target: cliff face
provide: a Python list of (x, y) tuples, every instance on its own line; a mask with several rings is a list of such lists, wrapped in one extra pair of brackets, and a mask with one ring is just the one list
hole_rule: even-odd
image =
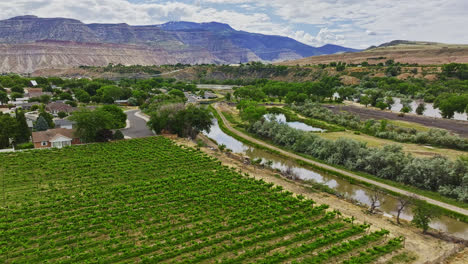
[(40, 18), (33, 16), (23, 16), (0, 21), (0, 72), (17, 72), (24, 73), (46, 68), (65, 68), (82, 65), (101, 66), (111, 63), (129, 65), (133, 64), (148, 65), (185, 63), (190, 64), (212, 63), (225, 64), (253, 61), (281, 61), (346, 51), (352, 52), (356, 50), (338, 46), (317, 48), (306, 45), (286, 37), (257, 34), (234, 30), (228, 25), (214, 22), (208, 23), (172, 22), (160, 25), (142, 26), (132, 26), (125, 24), (85, 24), (77, 20), (62, 18)]

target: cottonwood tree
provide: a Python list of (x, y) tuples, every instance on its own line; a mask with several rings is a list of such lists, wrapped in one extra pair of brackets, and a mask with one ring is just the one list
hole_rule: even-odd
[(99, 131), (112, 128), (113, 120), (113, 116), (109, 112), (103, 111), (91, 111), (88, 109), (81, 109), (81, 110), (74, 112), (69, 119), (76, 122), (76, 134), (85, 142), (92, 142), (96, 141), (97, 137)]
[(416, 207), (413, 211), (413, 216), (412, 223), (417, 227), (422, 229), (424, 234), (426, 234), (429, 227), (430, 222), (435, 219), (439, 216), (440, 212), (435, 206), (433, 206), (422, 200), (418, 200), (416, 203)]

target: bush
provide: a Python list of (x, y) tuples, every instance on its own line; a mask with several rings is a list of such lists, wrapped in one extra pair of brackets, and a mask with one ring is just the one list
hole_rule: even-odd
[(69, 115), (65, 112), (61, 111), (59, 112), (57, 113), (59, 114), (57, 114), (59, 118), (63, 118), (62, 119), (66, 117), (67, 116)]
[(15, 146), (15, 150), (33, 149), (34, 148), (34, 144), (32, 142), (29, 142), (25, 143), (19, 144)]
[(124, 135), (123, 134), (120, 130), (116, 130), (113, 135), (113, 139), (116, 140), (120, 140), (124, 139)]
[[(431, 129), (426, 132), (421, 132), (414, 129), (400, 127), (393, 125), (385, 125), (384, 129), (382, 129), (382, 124), (383, 120), (362, 121), (358, 115), (354, 115), (347, 113), (334, 113), (330, 110), (325, 108), (318, 104), (310, 102), (306, 102), (306, 104), (299, 106), (294, 105), (291, 109), (305, 116), (318, 119), (345, 127), (349, 129), (356, 130), (376, 137), (394, 140), (400, 142), (408, 142), (420, 144), (428, 144), (445, 147), (463, 150), (468, 150), (468, 140), (455, 135), (450, 134), (448, 131), (439, 129)], [(398, 116), (405, 116), (402, 111)]]

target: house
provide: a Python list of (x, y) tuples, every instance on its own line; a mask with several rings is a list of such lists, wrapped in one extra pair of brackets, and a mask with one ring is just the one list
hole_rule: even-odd
[(57, 114), (60, 112), (70, 113), (75, 111), (77, 109), (65, 103), (54, 102), (52, 102), (48, 104), (47, 103), (46, 110), (47, 111), (53, 114)]
[(39, 97), (44, 94), (42, 88), (27, 88), (25, 92), (26, 92), (26, 97), (31, 98)]
[(128, 99), (126, 100), (115, 100), (115, 104), (123, 106), (128, 106), (129, 104)]
[(22, 108), (23, 110), (27, 110), (29, 111), (34, 105), (38, 105), (38, 106), (42, 104), (38, 102), (30, 102), (32, 103), (27, 103), (17, 104), (16, 107), (18, 108)]
[(341, 98), (338, 92), (334, 92), (333, 96), (332, 94), (332, 99), (336, 101), (337, 100), (339, 100)]
[(56, 128), (60, 128), (73, 129), (73, 128), (76, 123), (76, 122), (65, 119), (54, 119), (53, 121), (55, 125)]
[(74, 135), (75, 129), (57, 128), (55, 129), (50, 129), (45, 131), (35, 132), (32, 133), (32, 140), (35, 148), (60, 148), (73, 145), (81, 144), (81, 140)]
[(211, 92), (207, 91), (204, 93), (204, 94), (203, 98), (206, 99), (214, 99), (219, 97), (215, 94)]
[(39, 84), (34, 80), (31, 80), (30, 83), (33, 87), (35, 87)]

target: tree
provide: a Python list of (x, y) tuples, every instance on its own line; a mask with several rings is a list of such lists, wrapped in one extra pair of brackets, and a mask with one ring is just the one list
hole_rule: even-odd
[(426, 109), (426, 107), (424, 103), (420, 103), (417, 107), (416, 109), (416, 113), (419, 115), (423, 115), (423, 114)]
[(385, 99), (385, 103), (388, 105), (388, 109), (392, 109), (391, 108), (395, 102), (393, 98), (391, 96), (387, 96)]
[(8, 103), (9, 99), (7, 93), (3, 91), (0, 91), (0, 104), (2, 105)]
[(177, 132), (179, 136), (189, 136), (194, 140), (200, 131), (205, 131), (209, 132), (212, 124), (213, 117), (211, 113), (208, 109), (204, 108), (200, 108), (193, 105), (189, 105), (184, 111), (180, 111), (177, 115), (178, 121), (182, 122), (183, 119), (183, 127)]
[(124, 139), (124, 135), (123, 134), (120, 130), (116, 130), (113, 135), (113, 139), (116, 140), (120, 140)]
[(158, 134), (164, 130), (176, 134), (180, 137), (190, 137), (193, 139), (197, 136), (199, 132), (204, 130), (209, 132), (212, 122), (213, 117), (210, 111), (205, 108), (200, 108), (192, 104), (185, 106), (179, 103), (174, 104), (161, 105), (156, 111), (152, 113), (150, 121), (148, 125)]
[(383, 195), (382, 192), (377, 189), (373, 189), (372, 192), (369, 197), (371, 203), (370, 206), (369, 211), (372, 215), (379, 206), (380, 208), (383, 199)]
[(81, 110), (74, 112), (69, 119), (76, 122), (76, 131), (77, 135), (85, 142), (95, 142), (96, 140), (98, 131), (105, 129), (110, 129), (113, 123), (113, 119), (112, 115), (108, 112), (104, 111), (92, 111), (88, 109), (81, 109)]
[(17, 131), (15, 137), (15, 143), (21, 143), (30, 142), (31, 132), (29, 128), (23, 111), (20, 111), (16, 110), (15, 112), (17, 124)]
[(105, 105), (97, 109), (97, 111), (101, 111), (108, 112), (112, 117), (112, 124), (111, 129), (124, 128), (126, 125), (127, 116), (123, 110), (119, 107), (115, 105)]
[(25, 91), (24, 90), (22, 87), (18, 86), (15, 86), (11, 88), (11, 92), (13, 92), (18, 93), (23, 95)]
[(117, 100), (123, 95), (123, 91), (122, 88), (112, 85), (107, 85), (109, 86), (104, 86), (100, 88), (97, 92), (100, 96), (101, 94), (102, 101), (106, 103), (112, 103), (116, 100)]
[(413, 210), (413, 216), (412, 223), (417, 227), (422, 229), (424, 234), (425, 233), (426, 233), (429, 227), (430, 222), (434, 219), (437, 218), (440, 213), (438, 209), (434, 206), (431, 205), (424, 201), (420, 200), (416, 201), (416, 206)]
[(97, 131), (95, 139), (96, 142), (107, 142), (113, 139), (113, 134), (111, 130), (107, 129), (104, 128)]
[(388, 107), (386, 103), (382, 102), (378, 101), (380, 102), (377, 102), (376, 107), (382, 110), (386, 109)]
[(185, 98), (185, 94), (180, 90), (176, 89), (173, 89), (167, 93), (170, 95), (172, 95), (178, 97)]
[(35, 126), (35, 130), (38, 131), (44, 131), (49, 129), (49, 128), (48, 124), (46, 120), (43, 116), (39, 116), (36, 122)]
[(42, 108), (39, 112), (39, 117), (43, 117), (47, 123), (48, 124), (48, 128), (54, 128), (55, 126), (54, 121), (53, 123), (53, 118), (52, 114), (49, 113), (45, 111), (43, 107)]
[(263, 106), (259, 106), (257, 102), (253, 101), (242, 100), (237, 106), (237, 107), (240, 111), (240, 117), (244, 120), (250, 122), (248, 123), (252, 123), (258, 120), (264, 115), (266, 114), (266, 108)]
[(77, 107), (78, 106), (76, 102), (74, 101), (67, 100), (66, 102), (65, 100), (65, 104), (67, 104), (73, 107)]
[(405, 105), (405, 107), (404, 105), (400, 111), (402, 113), (407, 113), (411, 112), (411, 107), (407, 105)]
[(73, 99), (73, 98), (72, 94), (71, 94), (67, 92), (63, 92), (59, 94), (59, 98), (62, 100), (68, 100), (72, 101)]
[(23, 96), (23, 94), (15, 92), (12, 92), (10, 95), (10, 97), (12, 101), (16, 101), (17, 98), (22, 98)]
[(50, 102), (51, 98), (49, 95), (45, 94), (43, 96), (42, 94), (39, 98), (39, 101), (44, 104), (48, 104)]
[(84, 103), (89, 103), (91, 99), (89, 93), (84, 90), (80, 89), (79, 89), (75, 91), (75, 96), (78, 101)]
[(366, 108), (371, 102), (371, 98), (368, 96), (362, 96), (360, 99), (360, 103), (364, 105), (365, 105)]
[(407, 197), (401, 196), (399, 196), (398, 199), (397, 211), (397, 215), (396, 219), (398, 224), (402, 224), (400, 222), (400, 218), (401, 214), (405, 208), (409, 206), (414, 198)]
[(225, 96), (225, 99), (228, 101), (232, 100), (231, 99), (231, 93), (227, 93)]
[(14, 138), (17, 131), (17, 123), (15, 119), (8, 114), (4, 114), (0, 111), (0, 149), (7, 148), (10, 144), (10, 139)]

